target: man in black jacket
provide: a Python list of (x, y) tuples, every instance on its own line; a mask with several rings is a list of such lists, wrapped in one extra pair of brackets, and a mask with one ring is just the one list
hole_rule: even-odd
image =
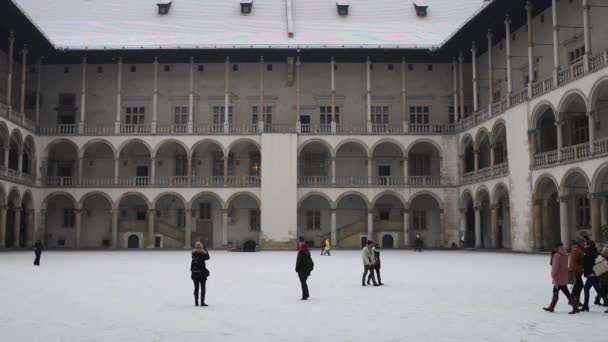
[(206, 267), (205, 261), (210, 259), (209, 253), (204, 247), (201, 242), (196, 242), (195, 248), (192, 252), (191, 271), (191, 278), (193, 282), (194, 286), (194, 290), (195, 306), (199, 306), (199, 288), (200, 290), (200, 306), (203, 307), (209, 306), (205, 303), (206, 285), (206, 281), (209, 275), (209, 272)]
[(310, 297), (308, 288), (307, 283), (307, 279), (312, 271), (314, 267), (314, 263), (311, 257), (310, 252), (306, 244), (302, 242), (299, 246), (299, 250), (297, 256), (295, 270), (300, 280), (302, 291), (302, 296), (301, 300), (306, 300)]
[(39, 240), (38, 239), (34, 245), (35, 258), (34, 263), (35, 266), (40, 266), (40, 259), (43, 247), (42, 242)]

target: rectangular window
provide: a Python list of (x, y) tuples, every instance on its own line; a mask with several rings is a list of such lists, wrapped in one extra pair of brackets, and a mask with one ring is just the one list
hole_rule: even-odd
[(63, 226), (67, 228), (72, 228), (74, 227), (75, 215), (74, 209), (65, 208), (63, 212)]
[(572, 134), (573, 144), (575, 145), (588, 142), (589, 140), (589, 128), (587, 118), (583, 117), (573, 119)]
[(380, 221), (389, 221), (390, 219), (391, 206), (384, 206), (379, 205), (377, 211), (378, 209), (378, 216)]
[(312, 152), (306, 151), (304, 154), (303, 172), (304, 176), (326, 176), (327, 174), (328, 160), (325, 152)]
[(199, 203), (199, 219), (202, 220), (211, 220), (211, 203), (205, 202), (201, 202), (203, 203)]
[(429, 119), (430, 107), (428, 106), (410, 106), (410, 124), (421, 125), (428, 125), (429, 123)]
[(414, 230), (426, 230), (427, 228), (427, 220), (426, 211), (422, 210), (413, 210), (412, 213), (412, 218)]
[[(331, 106), (320, 106), (319, 110), (320, 114), (320, 124), (324, 125), (325, 124), (330, 124), (332, 121), (332, 116)], [(334, 108), (334, 122), (338, 123), (340, 122), (339, 118), (340, 114), (340, 107), (336, 106)]]
[(140, 210), (136, 211), (136, 221), (146, 221), (146, 211), (144, 210)]
[(320, 210), (312, 209), (314, 210), (308, 210), (306, 213), (306, 229), (309, 230), (320, 230), (321, 228), (321, 215)]
[(590, 201), (587, 195), (580, 195), (575, 198), (576, 212), (576, 224), (578, 229), (585, 229), (589, 228), (590, 224)]
[(184, 155), (176, 155), (175, 158), (175, 175), (178, 176), (187, 176), (187, 157)]
[(261, 157), (259, 152), (258, 151), (254, 151), (249, 153), (249, 175), (252, 176), (260, 176), (261, 172)]
[(371, 119), (373, 124), (385, 125), (388, 124), (389, 120), (389, 107), (387, 106), (371, 106)]
[(258, 232), (260, 231), (261, 223), (260, 218), (261, 218), (260, 214), (260, 210), (256, 209), (251, 209), (250, 211), (249, 209), (249, 214), (250, 230), (253, 231)]
[(188, 123), (188, 114), (189, 108), (186, 106), (176, 106), (178, 107), (174, 107), (174, 123), (177, 125), (184, 125)]
[[(213, 121), (214, 125), (219, 125), (223, 124), (225, 117), (225, 106), (213, 106)], [(232, 124), (233, 120), (233, 107), (229, 105), (228, 116), (228, 123)]]
[(126, 124), (135, 125), (139, 125), (144, 124), (145, 116), (145, 107), (141, 106), (137, 107), (126, 107), (125, 110), (125, 122)]
[(568, 54), (569, 64), (574, 64), (580, 62), (585, 54), (585, 47), (584, 45), (571, 50), (570, 50)]
[[(272, 106), (264, 106), (264, 111), (262, 114), (262, 121), (266, 124), (271, 124), (272, 122)], [(252, 122), (253, 124), (257, 124), (259, 120), (259, 106), (253, 106), (251, 107), (252, 113)]]
[(430, 176), (430, 155), (426, 154), (412, 154), (408, 160), (408, 164), (410, 165), (412, 176)]

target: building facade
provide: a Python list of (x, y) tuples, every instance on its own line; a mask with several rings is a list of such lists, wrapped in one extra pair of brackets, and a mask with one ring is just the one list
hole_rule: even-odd
[[(299, 236), (317, 247), (327, 238), (340, 248), (356, 248), (370, 238), (385, 248), (409, 247), (418, 234), (430, 248), (464, 247), (523, 251), (550, 250), (555, 242), (587, 235), (598, 241), (608, 242), (608, 51), (606, 9), (599, 0), (507, 1), (465, 1), (458, 7), (443, 0), (429, 2), (381, 0), (374, 7), (362, 1), (281, 0), (221, 4), (217, 18), (230, 21), (217, 38), (208, 32), (215, 24), (188, 23), (184, 35), (199, 34), (199, 41), (178, 41), (179, 28), (147, 27), (165, 34), (150, 38), (128, 24), (115, 28), (111, 19), (122, 14), (95, 7), (86, 13), (109, 25), (105, 32), (61, 20), (77, 16), (82, 1), (61, 0), (56, 12), (31, 0), (11, 0), (2, 9), (15, 15), (0, 24), (0, 32), (6, 39), (0, 52), (0, 165), (0, 248), (29, 248), (39, 238), (50, 248), (187, 248), (198, 238), (215, 248), (261, 249), (291, 249)], [(185, 1), (175, 0), (168, 9), (161, 2), (143, 17), (171, 26), (184, 12)], [(383, 17), (383, 10), (402, 10), (405, 16)], [(131, 10), (150, 7), (149, 2), (135, 1)], [(395, 28), (413, 37), (390, 33)], [(226, 31), (245, 30), (233, 37)]]

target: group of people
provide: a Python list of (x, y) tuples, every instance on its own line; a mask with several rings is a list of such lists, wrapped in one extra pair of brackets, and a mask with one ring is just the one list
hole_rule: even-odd
[[(588, 239), (572, 241), (572, 249), (569, 256), (565, 249), (563, 243), (559, 242), (552, 251), (550, 264), (553, 287), (553, 294), (551, 303), (548, 307), (542, 308), (546, 311), (553, 312), (558, 301), (560, 291), (565, 295), (572, 310), (570, 314), (589, 311), (590, 290), (593, 286), (597, 294), (594, 304), (599, 305), (608, 306), (608, 266), (608, 248), (604, 248), (601, 255), (593, 241)], [(580, 302), (581, 291), (584, 291), (584, 299), (583, 303)], [(571, 293), (568, 288), (568, 284), (573, 284)], [(583, 283), (583, 276), (586, 278)]]
[[(366, 246), (362, 250), (362, 254), (364, 270), (362, 278), (362, 286), (370, 285), (370, 281), (374, 286), (379, 286), (384, 285), (381, 281), (380, 268), (381, 266), (379, 245), (374, 243), (372, 240), (368, 240)], [(374, 272), (377, 276), (379, 282), (376, 282)]]

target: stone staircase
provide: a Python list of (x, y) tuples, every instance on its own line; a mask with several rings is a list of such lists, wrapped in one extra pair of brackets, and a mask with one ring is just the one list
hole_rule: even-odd
[[(359, 221), (338, 228), (336, 232), (338, 245), (343, 248), (356, 248), (360, 247), (360, 235), (363, 233), (367, 233), (367, 221)], [(402, 222), (398, 221), (374, 221), (374, 237), (375, 239), (378, 232), (402, 232)], [(331, 233), (327, 233), (321, 236), (324, 239), (331, 239)]]

